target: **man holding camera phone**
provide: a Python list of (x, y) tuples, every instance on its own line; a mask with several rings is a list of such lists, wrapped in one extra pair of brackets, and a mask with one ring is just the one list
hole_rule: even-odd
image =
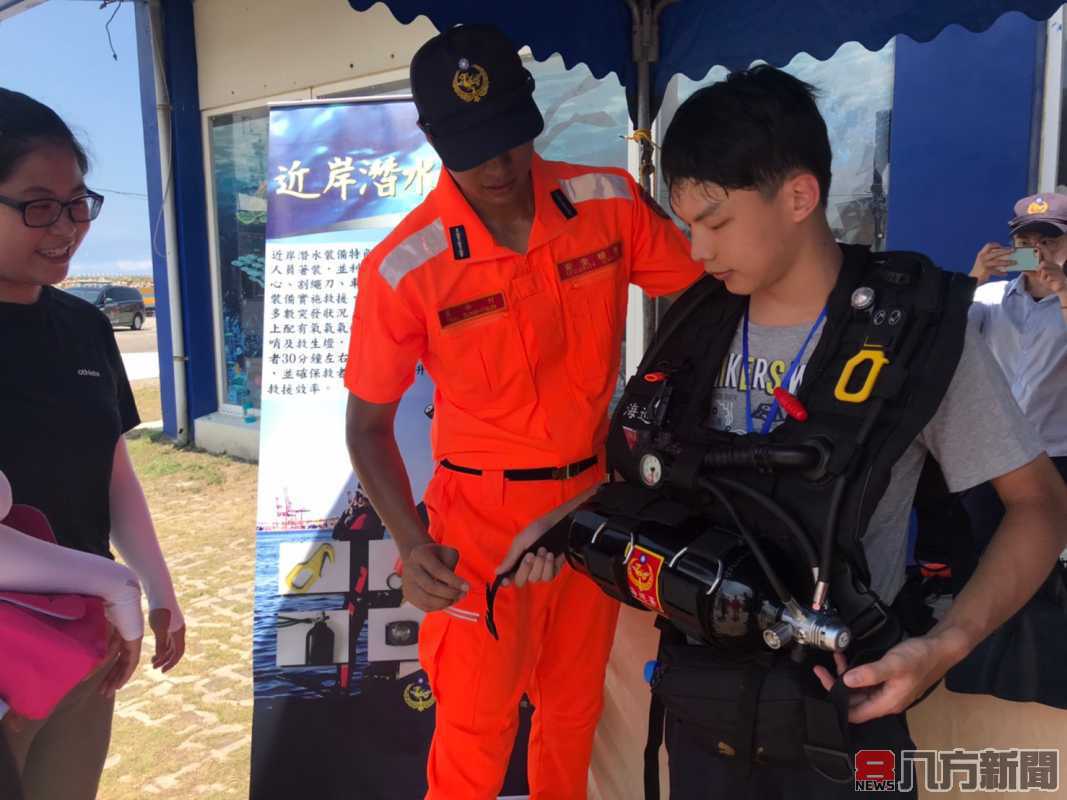
[[(970, 313), (1008, 380), (1016, 400), (1041, 437), (1049, 455), (1055, 458), (1067, 458), (1067, 422), (1060, 410), (1067, 397), (1067, 282), (1063, 266), (1067, 256), (1067, 194), (1040, 194), (1020, 199), (1014, 207), (1015, 215), (1010, 224), (1013, 248), (995, 243), (986, 244), (979, 252), (970, 274), (979, 284)], [(1010, 272), (1019, 272), (1012, 280), (990, 281)]]
[[(969, 316), (981, 333), (1010, 385), (1016, 401), (1035, 430), (1061, 476), (1067, 481), (1067, 419), (1062, 410), (1067, 397), (1067, 283), (1063, 266), (1067, 258), (1067, 194), (1037, 194), (1017, 201), (1010, 225), (1012, 248), (990, 242), (979, 251), (970, 275), (979, 281)], [(1057, 676), (1065, 649), (1062, 642), (1063, 586), (1067, 581), (1067, 563), (1062, 559), (1035, 597), (948, 675), (947, 686), (954, 691), (990, 693), (1011, 700), (1041, 702), (1062, 707), (1067, 697)], [(977, 554), (989, 543), (1005, 512), (991, 484), (981, 484), (963, 495), (962, 502), (970, 519), (971, 535)], [(1008, 280), (990, 280), (1014, 273)], [(1026, 641), (1027, 647), (1012, 646)]]

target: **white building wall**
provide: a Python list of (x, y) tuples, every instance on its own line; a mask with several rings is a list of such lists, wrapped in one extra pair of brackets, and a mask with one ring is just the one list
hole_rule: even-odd
[(418, 47), (437, 32), (425, 17), (418, 17), (409, 25), (401, 25), (384, 5), (378, 4), (366, 12), (355, 12), (345, 0), (197, 0), (194, 7), (201, 109), (209, 110), (338, 82), (406, 68)]

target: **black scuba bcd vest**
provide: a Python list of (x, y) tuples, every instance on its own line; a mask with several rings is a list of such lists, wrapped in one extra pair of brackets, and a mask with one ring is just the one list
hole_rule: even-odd
[[(963, 349), (974, 282), (961, 274), (943, 272), (919, 254), (901, 252), (873, 254), (863, 247), (843, 246), (844, 262), (828, 301), (825, 325), (795, 397), (802, 409), (766, 435), (720, 432), (708, 426), (714, 386), (748, 302), (709, 277), (692, 286), (672, 307), (614, 413), (608, 439), (608, 463), (626, 482), (604, 486), (588, 507), (572, 516), (570, 562), (622, 601), (656, 610), (673, 624), (666, 627), (652, 683), (653, 699), (646, 756), (646, 797), (658, 797), (657, 763), (664, 708), (685, 721), (689, 734), (704, 738), (708, 751), (731, 754), (743, 765), (761, 761), (792, 765), (803, 759), (830, 780), (848, 782), (853, 776), (847, 719), (847, 691), (839, 680), (828, 700), (812, 682), (810, 667), (771, 658), (760, 646), (734, 662), (728, 635), (744, 621), (744, 612), (726, 603), (751, 574), (731, 573), (743, 561), (709, 550), (708, 541), (723, 549), (722, 531), (773, 544), (793, 597), (805, 606), (813, 601), (815, 582), (810, 566), (829, 567), (818, 576), (829, 584), (829, 606), (852, 633), (846, 651), (851, 665), (878, 658), (902, 636), (901, 622), (869, 591), (870, 571), (862, 546), (867, 526), (891, 479), (892, 468), (934, 415), (948, 389)], [(689, 647), (682, 632), (716, 643), (710, 648)], [(628, 535), (630, 544), (621, 567), (616, 551)], [(636, 552), (654, 568), (633, 565)], [(705, 594), (720, 598), (709, 612)], [(576, 550), (574, 530), (584, 531)]]
[[(824, 330), (809, 361), (796, 397), (808, 412), (806, 421), (788, 418), (767, 435), (720, 432), (708, 427), (713, 385), (734, 338), (748, 298), (729, 294), (721, 283), (708, 276), (692, 287), (672, 306), (634, 377), (630, 379), (613, 417), (608, 440), (608, 464), (634, 486), (650, 485), (642, 476), (642, 458), (651, 452), (665, 474), (655, 490), (683, 503), (696, 503), (698, 477), (717, 470), (748, 489), (732, 497), (736, 510), (760, 535), (801, 560), (810, 549), (799, 550), (781, 515), (770, 514), (754, 495), (769, 497), (802, 527), (816, 553), (821, 553), (824, 530), (833, 530), (835, 581), (870, 585), (870, 574), (861, 541), (874, 510), (889, 484), (891, 469), (935, 413), (949, 385), (962, 352), (974, 281), (961, 274), (942, 271), (920, 254), (905, 252), (872, 253), (865, 247), (842, 245), (843, 265), (829, 300)], [(761, 462), (761, 446), (813, 445), (820, 454), (818, 465), (804, 470), (774, 470)], [(848, 587), (830, 588), (850, 623)], [(699, 505), (716, 522), (730, 525), (721, 508), (705, 501)]]

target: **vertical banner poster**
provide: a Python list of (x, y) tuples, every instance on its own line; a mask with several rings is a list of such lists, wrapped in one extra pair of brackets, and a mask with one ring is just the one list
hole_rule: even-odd
[[(269, 126), (262, 392), (253, 641), (254, 701), (251, 790), (253, 800), (341, 798), (416, 800), (426, 794), (425, 763), (433, 728), (435, 698), (418, 661), (418, 632), (424, 613), (402, 600), (396, 545), (364, 494), (350, 465), (343, 432), (347, 394), (343, 381), (361, 262), (404, 216), (426, 198), (440, 176), (441, 162), (416, 125), (417, 113), (409, 97), (271, 106)], [(416, 499), (421, 499), (433, 470), (429, 433), (434, 385), (419, 365), (415, 382), (400, 402), (395, 430)], [(525, 794), (525, 723), (503, 794)]]

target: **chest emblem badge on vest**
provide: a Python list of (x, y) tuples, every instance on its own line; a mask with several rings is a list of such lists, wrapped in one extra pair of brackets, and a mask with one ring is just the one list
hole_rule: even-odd
[(663, 611), (659, 594), (659, 579), (664, 560), (662, 556), (638, 546), (633, 546), (627, 558), (626, 567), (627, 580), (631, 594), (639, 602), (649, 608), (658, 611)]
[(458, 69), (453, 76), (452, 87), (456, 95), (464, 102), (479, 102), (487, 95), (490, 84), (489, 76), (484, 68), (476, 64), (472, 64), (465, 59), (461, 59)]

